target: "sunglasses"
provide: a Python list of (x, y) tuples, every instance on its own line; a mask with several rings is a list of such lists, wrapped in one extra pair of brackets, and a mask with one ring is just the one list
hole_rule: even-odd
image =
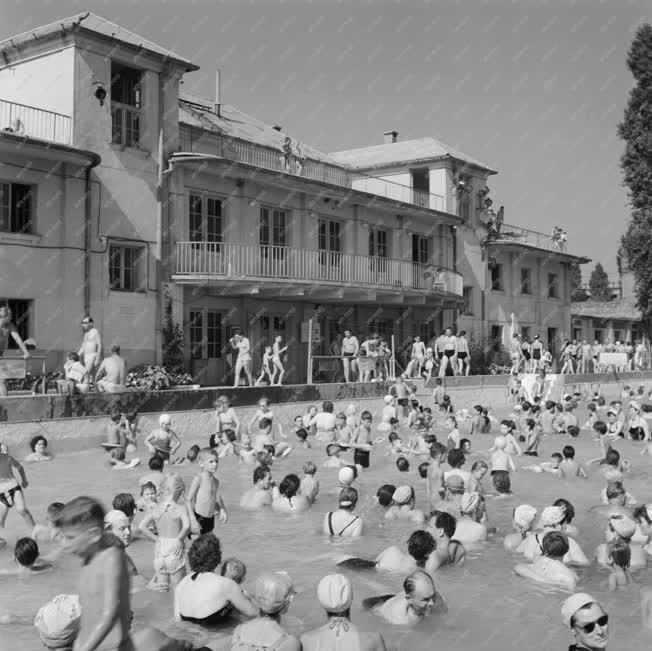
[(605, 627), (608, 623), (609, 618), (607, 614), (605, 614), (593, 622), (588, 623), (583, 625), (576, 626), (581, 629), (584, 633), (589, 634), (593, 632), (597, 624), (601, 627)]

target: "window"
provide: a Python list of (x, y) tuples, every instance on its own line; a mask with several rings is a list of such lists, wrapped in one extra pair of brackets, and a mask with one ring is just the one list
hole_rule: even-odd
[(190, 312), (189, 332), (191, 359), (207, 359), (220, 358), (222, 355), (222, 336), (223, 332), (222, 323), (222, 314), (216, 311), (204, 309)]
[(32, 233), (32, 188), (28, 185), (9, 183), (0, 183), (0, 231), (15, 233)]
[(490, 268), (491, 274), (491, 289), (494, 291), (504, 291), (503, 274), (503, 264), (495, 264)]
[[(31, 336), (31, 323), (32, 305), (33, 301), (29, 300), (9, 299), (1, 298), (0, 305), (9, 307), (12, 313), (12, 321), (23, 341)], [(7, 345), (8, 349), (18, 349), (18, 345), (10, 335)]]
[(463, 298), (464, 302), (463, 307), (463, 314), (471, 316), (473, 315), (473, 287), (469, 286), (463, 287)]
[(143, 287), (146, 274), (143, 269), (145, 260), (144, 247), (126, 246), (112, 246), (109, 247), (109, 282), (111, 290), (136, 291), (140, 291)]
[(220, 199), (204, 194), (191, 193), (189, 207), (189, 237), (191, 242), (200, 242), (221, 243), (223, 239), (222, 202)]
[(112, 143), (130, 147), (138, 147), (140, 139), (140, 128), (142, 101), (141, 81), (142, 73), (138, 70), (114, 63), (111, 67), (111, 103), (112, 125)]
[(558, 274), (552, 273), (548, 273), (548, 298), (558, 298), (559, 296), (558, 278)]
[(521, 294), (531, 294), (531, 270), (528, 268), (521, 268), (520, 272), (521, 274)]
[(493, 325), (490, 327), (489, 344), (489, 349), (495, 352), (500, 351), (502, 343), (502, 334), (503, 330), (502, 326), (498, 325)]

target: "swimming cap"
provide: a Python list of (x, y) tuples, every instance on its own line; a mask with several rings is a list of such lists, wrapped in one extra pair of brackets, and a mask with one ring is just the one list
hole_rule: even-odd
[(462, 514), (468, 514), (472, 513), (477, 509), (479, 502), (479, 492), (465, 492), (462, 497), (460, 504), (460, 510)]
[(390, 404), (393, 400), (393, 396), (391, 395), (387, 395), (384, 397), (384, 401), (386, 404)]
[(445, 485), (449, 490), (454, 491), (463, 491), (465, 486), (464, 480), (462, 476), (454, 472), (445, 479)]
[(339, 482), (343, 484), (351, 484), (355, 478), (355, 474), (352, 468), (347, 466), (344, 466), (339, 470), (338, 477)]
[(292, 582), (288, 574), (284, 572), (268, 572), (261, 573), (256, 581), (254, 593), (256, 601), (262, 611), (267, 614), (276, 614), (284, 608), (294, 591)]
[(554, 506), (549, 506), (544, 508), (541, 514), (541, 523), (543, 527), (557, 526), (562, 522), (565, 516), (565, 511), (562, 507)]
[(570, 628), (570, 623), (572, 618), (578, 610), (589, 604), (594, 603), (596, 600), (591, 596), (586, 593), (576, 593), (565, 600), (562, 605), (561, 610), (561, 617), (563, 625), (567, 628)]
[(118, 527), (122, 525), (129, 524), (129, 520), (127, 516), (122, 511), (118, 510), (112, 510), (105, 514), (104, 522), (104, 526), (105, 530), (111, 529), (115, 526)]
[(505, 437), (501, 436), (499, 436), (495, 438), (494, 442), (494, 446), (498, 449), (504, 449), (506, 446), (506, 442)]
[(404, 485), (397, 488), (394, 493), (392, 498), (395, 503), (399, 505), (403, 505), (409, 503), (413, 499), (414, 495), (413, 489), (410, 486)]
[(169, 424), (171, 423), (171, 416), (168, 414), (162, 414), (159, 418), (159, 423), (160, 425)]
[(523, 504), (515, 508), (513, 519), (515, 524), (525, 530), (531, 529), (537, 514), (537, 509), (532, 506), (527, 504)]
[(71, 648), (78, 633), (80, 626), (81, 608), (78, 595), (69, 594), (59, 594), (44, 606), (40, 608), (34, 620), (34, 624), (38, 631), (41, 642), (49, 649), (62, 649)]
[(610, 518), (609, 523), (614, 530), (620, 537), (628, 540), (632, 538), (636, 530), (636, 521), (622, 515), (612, 515)]
[(353, 597), (352, 583), (349, 578), (341, 574), (333, 574), (322, 578), (317, 587), (317, 593), (318, 599), (322, 607), (329, 613), (340, 613), (349, 609), (352, 603)]

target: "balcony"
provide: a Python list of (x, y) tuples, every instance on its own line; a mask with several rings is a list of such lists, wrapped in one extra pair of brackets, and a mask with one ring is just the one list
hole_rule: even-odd
[(71, 117), (54, 112), (4, 100), (0, 100), (0, 130), (12, 132), (16, 134), (66, 145), (70, 145), (72, 140), (72, 122)]
[(445, 211), (445, 201), (444, 197), (384, 179), (354, 172), (344, 167), (305, 157), (293, 155), (286, 158), (281, 150), (230, 136), (209, 132), (210, 140), (202, 133), (198, 138), (194, 137), (194, 133), (200, 131), (194, 127), (181, 131), (182, 151), (207, 154), (219, 156), (225, 159), (247, 164), (257, 168), (291, 175), (328, 184), (381, 196), (405, 203), (443, 212)]
[(267, 246), (203, 242), (179, 242), (176, 246), (176, 271), (173, 278), (178, 281), (200, 281), (217, 277), (233, 281), (278, 281), (285, 286), (291, 285), (300, 286), (309, 284), (312, 288), (305, 293), (326, 289), (334, 295), (334, 289), (369, 289), (401, 295), (406, 293), (461, 297), (463, 293), (463, 277), (450, 269), (393, 259), (349, 254), (331, 251), (309, 250), (278, 246)]

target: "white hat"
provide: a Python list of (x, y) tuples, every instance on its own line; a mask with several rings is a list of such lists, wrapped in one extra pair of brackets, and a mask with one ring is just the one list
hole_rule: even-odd
[(348, 466), (343, 466), (339, 471), (338, 475), (338, 479), (341, 484), (351, 484), (355, 478), (355, 474), (353, 469)]
[(44, 606), (40, 608), (34, 620), (34, 624), (38, 631), (42, 643), (50, 649), (65, 649), (71, 647), (79, 631), (81, 614), (81, 608), (78, 595), (69, 594), (59, 594)]
[(353, 598), (352, 584), (349, 578), (341, 574), (333, 574), (322, 578), (317, 587), (317, 594), (319, 602), (326, 611), (332, 613), (341, 613), (350, 608)]
[(586, 593), (576, 593), (565, 600), (562, 605), (561, 610), (561, 616), (563, 625), (567, 628), (570, 628), (571, 620), (578, 610), (589, 604), (593, 603), (596, 601), (593, 597)]

